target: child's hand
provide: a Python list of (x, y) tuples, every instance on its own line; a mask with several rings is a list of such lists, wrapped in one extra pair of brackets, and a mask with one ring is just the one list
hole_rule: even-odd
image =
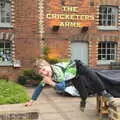
[(29, 100), (31, 101), (26, 102), (24, 106), (28, 107), (32, 105), (34, 101), (33, 100)]
[(49, 85), (54, 87), (55, 86), (55, 82), (53, 81), (52, 81), (51, 77), (44, 77), (43, 82)]

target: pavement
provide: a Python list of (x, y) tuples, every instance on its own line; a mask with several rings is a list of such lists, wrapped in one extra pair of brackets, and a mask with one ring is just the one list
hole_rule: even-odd
[[(78, 97), (63, 96), (56, 93), (54, 89), (49, 87), (45, 87), (37, 100), (29, 109), (37, 109), (37, 110), (39, 113), (39, 119), (37, 120), (98, 120), (97, 116), (96, 103), (96, 98), (94, 97), (89, 97), (87, 101), (87, 105), (85, 111), (83, 112), (80, 111), (80, 98)], [(29, 96), (31, 96), (34, 90), (33, 88), (27, 88)]]
[[(26, 107), (25, 108), (24, 104), (10, 104), (0, 105), (0, 120), (98, 120), (97, 117), (96, 102), (96, 98), (94, 97), (89, 97), (87, 101), (87, 105), (85, 111), (83, 112), (80, 111), (80, 98), (78, 97), (64, 96), (56, 93), (56, 92), (53, 88), (49, 87), (45, 87), (42, 92), (38, 98), (32, 106)], [(27, 88), (28, 95), (31, 97), (33, 92), (35, 88)]]

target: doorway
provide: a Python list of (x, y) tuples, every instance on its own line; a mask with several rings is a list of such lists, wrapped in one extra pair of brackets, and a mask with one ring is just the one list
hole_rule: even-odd
[(79, 59), (85, 64), (88, 65), (88, 43), (86, 42), (76, 41), (72, 41), (71, 44), (71, 58), (72, 60)]

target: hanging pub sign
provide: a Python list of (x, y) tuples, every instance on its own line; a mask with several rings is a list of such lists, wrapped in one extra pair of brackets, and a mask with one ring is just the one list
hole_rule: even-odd
[(94, 19), (94, 15), (81, 14), (77, 14), (79, 13), (78, 7), (68, 6), (62, 6), (62, 13), (55, 13), (57, 14), (50, 13), (46, 14), (46, 18), (50, 20), (48, 21), (50, 21), (52, 25), (57, 25), (61, 27), (76, 27), (89, 26), (91, 25), (91, 21), (95, 20)]

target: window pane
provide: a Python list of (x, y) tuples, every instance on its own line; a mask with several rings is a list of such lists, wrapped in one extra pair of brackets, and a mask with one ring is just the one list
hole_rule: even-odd
[(110, 54), (110, 49), (107, 49), (107, 54)]
[(111, 55), (111, 60), (114, 60), (115, 59), (115, 55)]
[(106, 59), (105, 55), (101, 55), (101, 60), (105, 60)]
[(99, 21), (99, 25), (102, 25), (102, 21)]
[(102, 9), (102, 11), (105, 15), (107, 12), (107, 7), (103, 6)]
[(102, 44), (102, 48), (106, 48), (106, 45), (104, 41)]
[(101, 49), (101, 41), (98, 45), (98, 49)]
[(10, 48), (10, 43), (5, 42), (7, 43), (5, 43), (5, 48)]
[(105, 54), (106, 53), (106, 49), (102, 49), (102, 54)]
[(3, 48), (4, 48), (4, 43), (0, 43), (0, 49)]
[(10, 23), (10, 17), (6, 17), (6, 22), (9, 23)]
[(112, 16), (110, 15), (108, 15), (108, 20), (111, 20), (112, 18)]
[(112, 12), (112, 8), (108, 8), (108, 13), (111, 13)]
[(101, 54), (101, 49), (98, 49), (98, 54)]
[(5, 18), (3, 16), (1, 19), (1, 23), (5, 23)]
[(107, 48), (110, 48), (111, 43), (109, 41), (107, 44)]
[(98, 55), (98, 60), (101, 60), (101, 55)]
[(110, 55), (107, 55), (107, 60), (110, 60)]
[(111, 48), (114, 48), (115, 47), (115, 43), (111, 43)]
[(111, 54), (115, 54), (115, 50), (113, 49), (111, 49)]

